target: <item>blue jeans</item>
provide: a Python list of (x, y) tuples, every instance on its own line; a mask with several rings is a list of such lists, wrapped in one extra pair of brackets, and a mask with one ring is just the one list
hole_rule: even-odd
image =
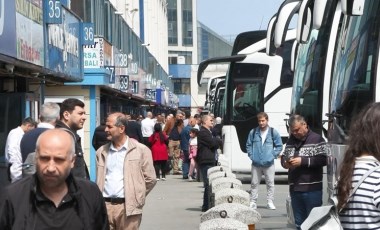
[(311, 211), (314, 207), (318, 207), (322, 205), (322, 192), (323, 191), (319, 190), (318, 191), (302, 192), (298, 192), (292, 191), (290, 192), (292, 209), (293, 209), (293, 213), (297, 229), (300, 229), (301, 224), (303, 223), (308, 216)]
[(182, 169), (183, 179), (187, 179), (188, 177), (190, 164), (189, 157), (189, 152), (187, 151), (183, 151), (184, 157), (182, 164)]
[(208, 169), (216, 165), (208, 164), (201, 164), (200, 167), (200, 169), (203, 181), (204, 188), (203, 203), (202, 207), (202, 211), (206, 211), (210, 208), (209, 205), (209, 199), (208, 195), (209, 191), (209, 184), (207, 174)]

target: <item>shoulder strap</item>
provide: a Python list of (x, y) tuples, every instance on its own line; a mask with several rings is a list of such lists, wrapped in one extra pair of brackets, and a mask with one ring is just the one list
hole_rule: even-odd
[(274, 128), (270, 127), (271, 131), (271, 135), (273, 144), (273, 148), (275, 145), (274, 140), (273, 129)]
[(371, 173), (380, 168), (380, 165), (379, 165), (375, 167), (374, 167), (367, 171), (367, 173), (363, 175), (356, 185), (351, 192), (349, 198), (350, 199), (351, 197), (356, 191), (360, 185)]
[(359, 187), (362, 182), (373, 172), (380, 168), (380, 165), (376, 166), (367, 171), (361, 178), (357, 183), (355, 187), (354, 187), (350, 193), (350, 194), (347, 200), (344, 204), (339, 211), (340, 212), (342, 211), (353, 195)]

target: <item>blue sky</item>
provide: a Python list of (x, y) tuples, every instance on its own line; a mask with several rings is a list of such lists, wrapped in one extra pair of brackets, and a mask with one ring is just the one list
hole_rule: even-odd
[(218, 34), (223, 36), (230, 35), (236, 35), (242, 32), (253, 30), (266, 29), (269, 21), (271, 18), (277, 11), (281, 4), (285, 0), (197, 0), (197, 14), (198, 20), (214, 31)]

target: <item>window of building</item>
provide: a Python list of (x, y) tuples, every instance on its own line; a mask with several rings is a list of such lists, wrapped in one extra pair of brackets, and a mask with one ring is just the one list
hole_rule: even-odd
[(183, 39), (183, 45), (187, 45), (189, 46), (193, 45), (193, 19), (192, 12), (193, 14), (192, 5), (192, 1), (184, 0), (182, 0), (182, 7), (183, 7), (182, 11), (183, 23), (182, 27), (183, 27), (182, 31)]
[(190, 93), (190, 79), (186, 78), (188, 79), (172, 79), (173, 85), (174, 86), (173, 89), (175, 90), (173, 90), (175, 94), (185, 94), (189, 95)]
[(178, 29), (177, 22), (178, 24), (177, 13), (177, 1), (175, 0), (169, 0), (168, 3), (168, 44), (171, 45), (178, 45)]

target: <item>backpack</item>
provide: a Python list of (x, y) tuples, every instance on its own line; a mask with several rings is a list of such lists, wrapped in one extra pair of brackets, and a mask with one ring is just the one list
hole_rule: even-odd
[(31, 152), (33, 153), (29, 153), (27, 157), (22, 165), (22, 176), (23, 178), (29, 176), (33, 175), (36, 171), (35, 162), (35, 152)]

